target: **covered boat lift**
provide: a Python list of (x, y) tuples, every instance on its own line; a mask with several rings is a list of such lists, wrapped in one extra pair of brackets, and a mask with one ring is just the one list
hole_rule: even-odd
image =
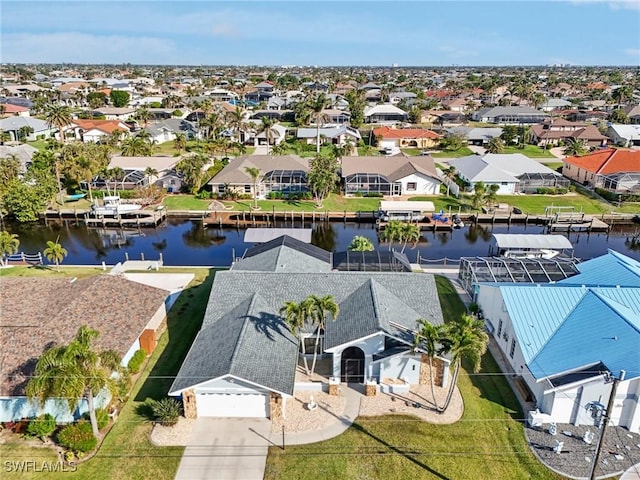
[(568, 251), (573, 257), (573, 246), (567, 237), (560, 235), (542, 234), (538, 235), (530, 234), (493, 234), (494, 241), (493, 241), (489, 251), (490, 255), (512, 258), (552, 258), (560, 254), (567, 254)]

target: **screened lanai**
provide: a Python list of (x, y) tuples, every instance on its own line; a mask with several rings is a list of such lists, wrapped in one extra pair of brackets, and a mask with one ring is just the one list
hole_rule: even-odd
[(581, 261), (576, 258), (565, 258), (548, 259), (526, 258), (521, 259), (500, 257), (462, 257), (460, 261), (459, 278), (464, 289), (473, 297), (475, 285), (482, 282), (537, 283), (544, 283), (555, 282), (578, 274), (577, 264)]
[(269, 191), (288, 193), (303, 192), (308, 190), (307, 179), (307, 174), (302, 170), (273, 170), (266, 173), (263, 178), (262, 181)]
[(385, 195), (391, 195), (391, 182), (384, 176), (380, 174), (370, 173), (354, 173), (345, 177), (345, 192), (347, 195), (359, 192), (363, 194), (373, 192)]
[(392, 251), (348, 251), (337, 252), (333, 254), (333, 269), (340, 271), (367, 271), (390, 272), (411, 272), (412, 270), (407, 256), (403, 253)]

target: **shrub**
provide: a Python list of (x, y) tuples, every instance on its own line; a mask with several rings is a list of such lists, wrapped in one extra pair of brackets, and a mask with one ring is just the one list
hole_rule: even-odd
[[(97, 425), (99, 430), (103, 430), (108, 424), (109, 420), (109, 416), (107, 410), (103, 408), (97, 408), (96, 411), (96, 417)], [(89, 412), (85, 412), (82, 417), (85, 420), (90, 421)]]
[(172, 114), (173, 117), (182, 117), (183, 113), (181, 110), (177, 109), (173, 111)]
[(32, 437), (36, 437), (42, 439), (49, 436), (53, 433), (56, 428), (56, 420), (51, 414), (47, 413), (31, 420), (28, 425), (26, 431), (27, 435)]
[(368, 192), (364, 194), (364, 197), (375, 198), (382, 198), (383, 196), (383, 194), (378, 192)]
[(9, 421), (4, 424), (5, 428), (16, 434), (22, 434), (26, 433), (30, 420), (28, 419), (23, 419), (16, 421)]
[(154, 402), (151, 406), (152, 411), (157, 421), (164, 426), (172, 426), (177, 423), (181, 412), (181, 405), (175, 400), (171, 398), (165, 398)]
[(356, 197), (362, 197), (363, 195), (363, 193), (359, 191), (356, 191), (354, 195)]
[(143, 349), (138, 349), (134, 354), (129, 361), (127, 367), (130, 372), (134, 374), (138, 373), (143, 363), (146, 358), (146, 353)]
[(93, 434), (91, 424), (84, 420), (82, 420), (74, 424), (70, 424), (65, 427), (58, 433), (57, 438), (59, 444), (64, 447), (77, 452), (87, 452), (96, 448), (97, 444), (97, 440)]

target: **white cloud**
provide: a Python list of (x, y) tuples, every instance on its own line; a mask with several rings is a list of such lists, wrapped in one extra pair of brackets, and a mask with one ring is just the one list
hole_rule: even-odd
[(85, 63), (188, 63), (179, 61), (180, 53), (171, 40), (145, 36), (140, 37), (120, 35), (95, 35), (71, 32), (69, 33), (44, 33), (40, 34), (10, 33), (2, 35), (2, 56), (4, 62), (29, 63), (57, 63), (62, 62)]

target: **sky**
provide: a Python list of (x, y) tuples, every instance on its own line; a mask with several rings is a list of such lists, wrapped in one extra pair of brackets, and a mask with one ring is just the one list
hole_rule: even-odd
[(480, 65), (485, 66), (566, 64), (575, 65), (640, 65), (640, 0), (556, 0), (466, 1), (445, 0), (383, 1), (308, 0), (286, 1), (162, 1), (144, 0), (121, 2), (103, 0), (85, 1), (57, 1), (2, 0), (0, 7), (0, 61), (4, 63), (37, 63), (217, 65), (422, 66)]

